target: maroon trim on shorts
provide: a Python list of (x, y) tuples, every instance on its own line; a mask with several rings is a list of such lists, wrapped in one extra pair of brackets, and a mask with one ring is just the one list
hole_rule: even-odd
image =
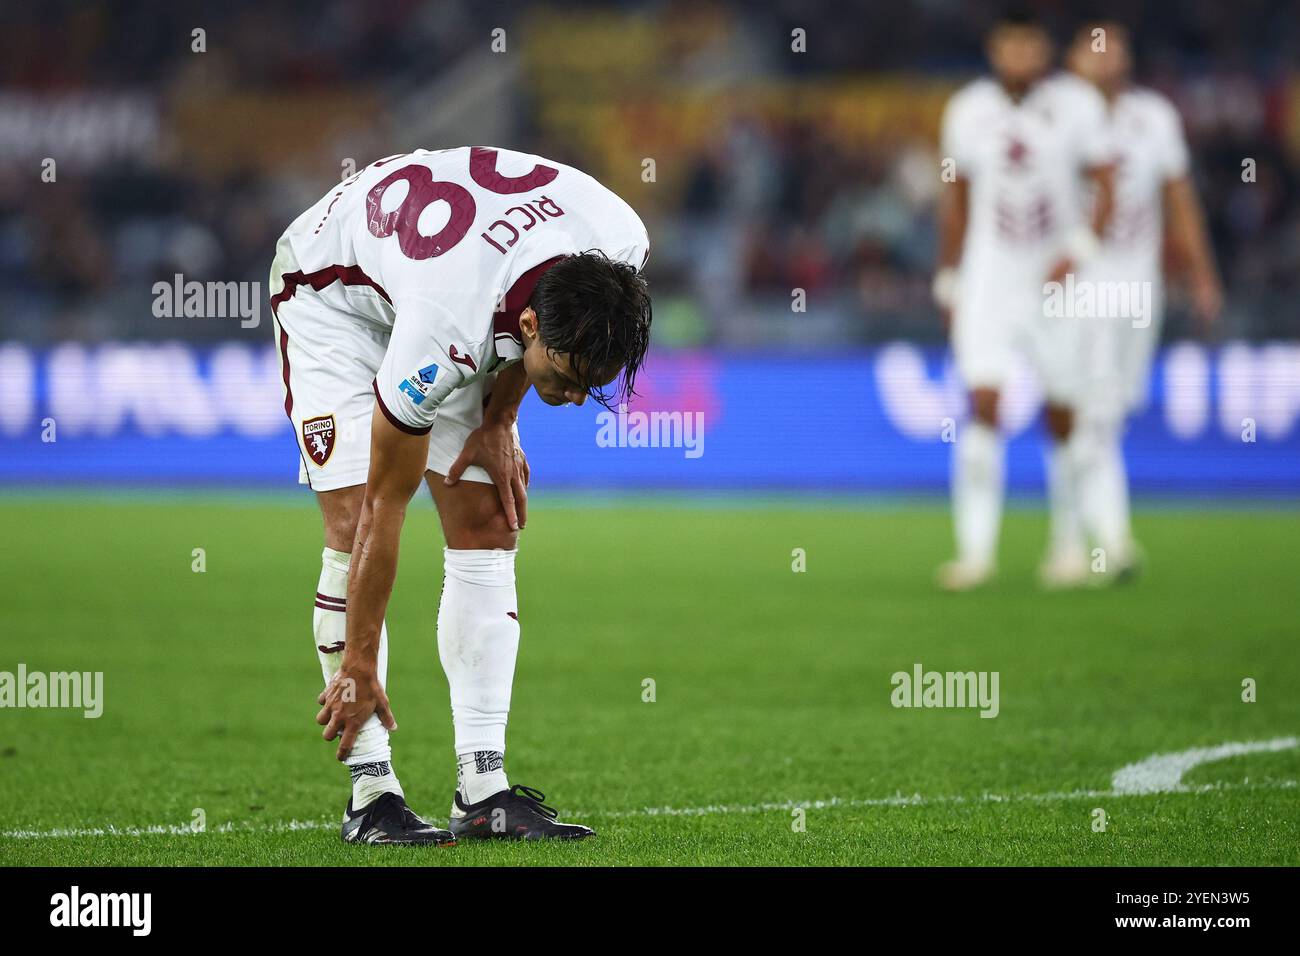
[(278, 306), (292, 297), (300, 286), (307, 286), (318, 292), (337, 281), (350, 286), (365, 286), (375, 289), (385, 301), (391, 305), (392, 301), (386, 291), (373, 280), (357, 265), (332, 265), (311, 273), (297, 272), (283, 274), (284, 288), (269, 300), (274, 314), (278, 314)]
[[(292, 411), (294, 405), (291, 386), (291, 371), (288, 353), (289, 340), (287, 332), (279, 322), (277, 317), (272, 319), (279, 332), (279, 341), (282, 360), (282, 374), (286, 392), (286, 396), (284, 405), (286, 414), (290, 421), (291, 425), (294, 425)], [(310, 474), (301, 444), (296, 433), (295, 436), (295, 444), (299, 452), (303, 465), (309, 489), (312, 489)]]
[(290, 365), (288, 354), (288, 338), (287, 333), (281, 325), (277, 322), (280, 334), (279, 341), (282, 360), (282, 374), (286, 392), (284, 405), (286, 414), (292, 420), (293, 399), (291, 386)]
[(384, 402), (378, 388), (377, 381), (373, 381), (372, 386), (378, 406), (384, 416), (395, 428), (409, 435), (418, 436), (429, 434), (433, 425), (422, 428), (416, 428), (402, 421), (391, 412)]
[[(318, 292), (337, 281), (347, 285), (360, 285), (375, 289), (383, 299), (391, 305), (391, 299), (385, 290), (375, 282), (357, 265), (332, 265), (311, 273), (300, 271), (282, 274), (283, 289), (269, 300), (278, 325), (278, 306), (293, 297), (299, 287), (306, 286)], [(287, 348), (289, 339), (286, 330), (280, 325), (280, 340), (282, 359), (282, 373), (286, 390), (285, 411), (292, 424), (293, 400), (290, 379), (290, 365)], [(310, 469), (302, 452), (302, 446), (296, 437), (309, 488), (312, 488)]]

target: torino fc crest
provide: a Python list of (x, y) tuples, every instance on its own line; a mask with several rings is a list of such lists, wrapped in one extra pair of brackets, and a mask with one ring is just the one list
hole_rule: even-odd
[(303, 446), (310, 457), (318, 466), (325, 466), (334, 448), (336, 431), (333, 415), (315, 418), (304, 420), (302, 427)]

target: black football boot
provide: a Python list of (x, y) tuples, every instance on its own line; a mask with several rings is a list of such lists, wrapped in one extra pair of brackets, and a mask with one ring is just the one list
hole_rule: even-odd
[(344, 818), (341, 833), (343, 841), (350, 843), (453, 846), (456, 839), (452, 832), (437, 828), (418, 817), (409, 807), (402, 796), (396, 793), (385, 792), (361, 811), (354, 811), (350, 799)]
[(594, 836), (594, 831), (586, 826), (559, 822), (557, 810), (543, 803), (545, 794), (527, 786), (515, 785), (506, 790), (501, 791), (476, 804), (468, 805), (462, 802), (459, 791), (454, 796), (450, 825), (452, 833), (458, 838), (535, 840), (556, 839), (576, 840)]

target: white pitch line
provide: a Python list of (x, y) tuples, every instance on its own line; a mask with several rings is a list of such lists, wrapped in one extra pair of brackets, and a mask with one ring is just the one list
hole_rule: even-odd
[(114, 826), (82, 828), (56, 828), (48, 830), (13, 830), (0, 832), (0, 838), (16, 839), (69, 838), (104, 836), (136, 837), (157, 835), (174, 836), (199, 836), (205, 833), (271, 833), (316, 830), (337, 827), (338, 822), (322, 820), (292, 820), (287, 822), (261, 823), (253, 821), (229, 822), (202, 830), (195, 830), (189, 825), (161, 824), (145, 826)]
[(902, 807), (987, 802), (1005, 802), (1023, 800), (1042, 802), (1108, 795), (1108, 792), (1080, 790), (1069, 792), (1001, 795), (987, 793), (979, 796), (943, 795), (926, 797), (920, 793), (877, 798), (845, 798), (837, 797), (806, 801), (791, 800), (742, 805), (720, 804), (695, 807), (649, 807), (633, 810), (589, 813), (607, 818), (699, 816), (758, 813), (776, 811), (869, 808), (874, 807)]
[[(1244, 754), (1281, 751), (1298, 746), (1297, 737), (1284, 737), (1266, 741), (1226, 744), (1152, 756), (1116, 771), (1110, 790), (1079, 790), (1036, 793), (925, 796), (918, 793), (875, 798), (831, 798), (801, 801), (791, 800), (750, 804), (719, 804), (690, 807), (650, 807), (628, 810), (566, 812), (563, 816), (613, 819), (751, 814), (778, 811), (871, 808), (1027, 802), (1046, 803), (1177, 793), (1192, 794), (1236, 790), (1293, 789), (1299, 785), (1294, 780), (1233, 784), (1209, 784), (1193, 787), (1182, 784), (1184, 773), (1201, 764)], [(186, 825), (170, 825), (14, 830), (0, 832), (0, 838), (15, 839), (75, 838), (105, 836), (198, 836), (204, 833), (277, 833), (331, 829), (338, 827), (337, 821), (320, 819), (265, 823), (251, 821), (229, 822), (199, 832)]]
[(743, 805), (718, 804), (695, 807), (652, 807), (620, 811), (590, 811), (584, 814), (574, 813), (570, 815), (612, 818), (697, 816), (758, 813), (777, 811), (919, 806), (1025, 802), (1042, 803), (1152, 795), (1156, 793), (1200, 794), (1220, 791), (1290, 789), (1300, 786), (1297, 781), (1285, 780), (1251, 784), (1212, 783), (1193, 787), (1181, 785), (1168, 790), (1139, 793), (1088, 789), (1034, 793), (926, 796), (917, 794), (877, 798), (833, 798), (805, 801), (791, 800)]
[[(565, 811), (563, 817), (616, 819), (751, 814), (799, 809), (812, 810), (951, 805), (993, 803), (1049, 803), (1085, 799), (1100, 799), (1154, 795), (1153, 792), (1125, 793), (1114, 790), (1080, 790), (1037, 793), (925, 796), (918, 794), (876, 798), (833, 798), (802, 801), (792, 800), (751, 804), (721, 804), (690, 807), (651, 807), (629, 810)], [(276, 833), (335, 829), (339, 824), (332, 820), (296, 820), (265, 824), (248, 821), (221, 824), (198, 832), (185, 825), (118, 826), (83, 828), (58, 828), (46, 830), (12, 830), (0, 832), (0, 838), (17, 839), (72, 838), (105, 836), (141, 837), (154, 835), (175, 836), (200, 836), (206, 833)], [(1250, 784), (1208, 784), (1196, 787), (1181, 786), (1166, 793), (1197, 794), (1222, 791), (1292, 789), (1300, 785), (1292, 780)]]
[(1253, 742), (1230, 742), (1211, 747), (1200, 747), (1172, 753), (1156, 754), (1122, 768), (1113, 775), (1112, 787), (1118, 794), (1144, 794), (1175, 791), (1181, 787), (1183, 775), (1198, 765), (1242, 755), (1263, 752), (1275, 752), (1295, 748), (1299, 742), (1295, 736)]

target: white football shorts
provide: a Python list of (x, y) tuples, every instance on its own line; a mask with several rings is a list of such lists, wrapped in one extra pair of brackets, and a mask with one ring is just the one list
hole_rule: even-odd
[[(387, 351), (390, 330), (327, 303), (308, 286), (299, 286), (291, 298), (280, 303), (273, 323), (277, 352), (284, 382), (285, 410), (291, 420), (299, 448), (299, 482), (318, 492), (365, 484), (368, 476), (371, 426), (377, 400), (372, 386)], [(444, 475), (461, 452), (470, 433), (482, 424), (483, 414), (496, 375), (488, 375), (452, 392), (439, 407), (429, 435), (428, 470)], [(271, 277), (270, 294), (274, 297), (283, 287), (282, 275), (297, 268), (278, 253)], [(491, 484), (489, 474), (479, 466), (469, 466), (462, 479)]]
[(1164, 288), (1161, 279), (1138, 279), (1135, 275), (1159, 275), (1157, 268), (1135, 273), (1119, 264), (1101, 261), (1080, 276), (1090, 281), (1129, 286), (1128, 295), (1140, 305), (1133, 314), (1082, 322), (1082, 371), (1079, 407), (1084, 414), (1107, 420), (1120, 420), (1129, 414), (1142, 411), (1147, 405), (1152, 361), (1160, 338), (1164, 308)]
[(1072, 406), (1079, 392), (1079, 323), (1078, 319), (1047, 314), (1043, 289), (1050, 266), (1028, 270), (963, 269), (952, 321), (951, 343), (958, 371), (968, 389), (983, 388), (1003, 389), (1011, 379), (1018, 355), (1024, 357), (1037, 375), (1048, 402)]

